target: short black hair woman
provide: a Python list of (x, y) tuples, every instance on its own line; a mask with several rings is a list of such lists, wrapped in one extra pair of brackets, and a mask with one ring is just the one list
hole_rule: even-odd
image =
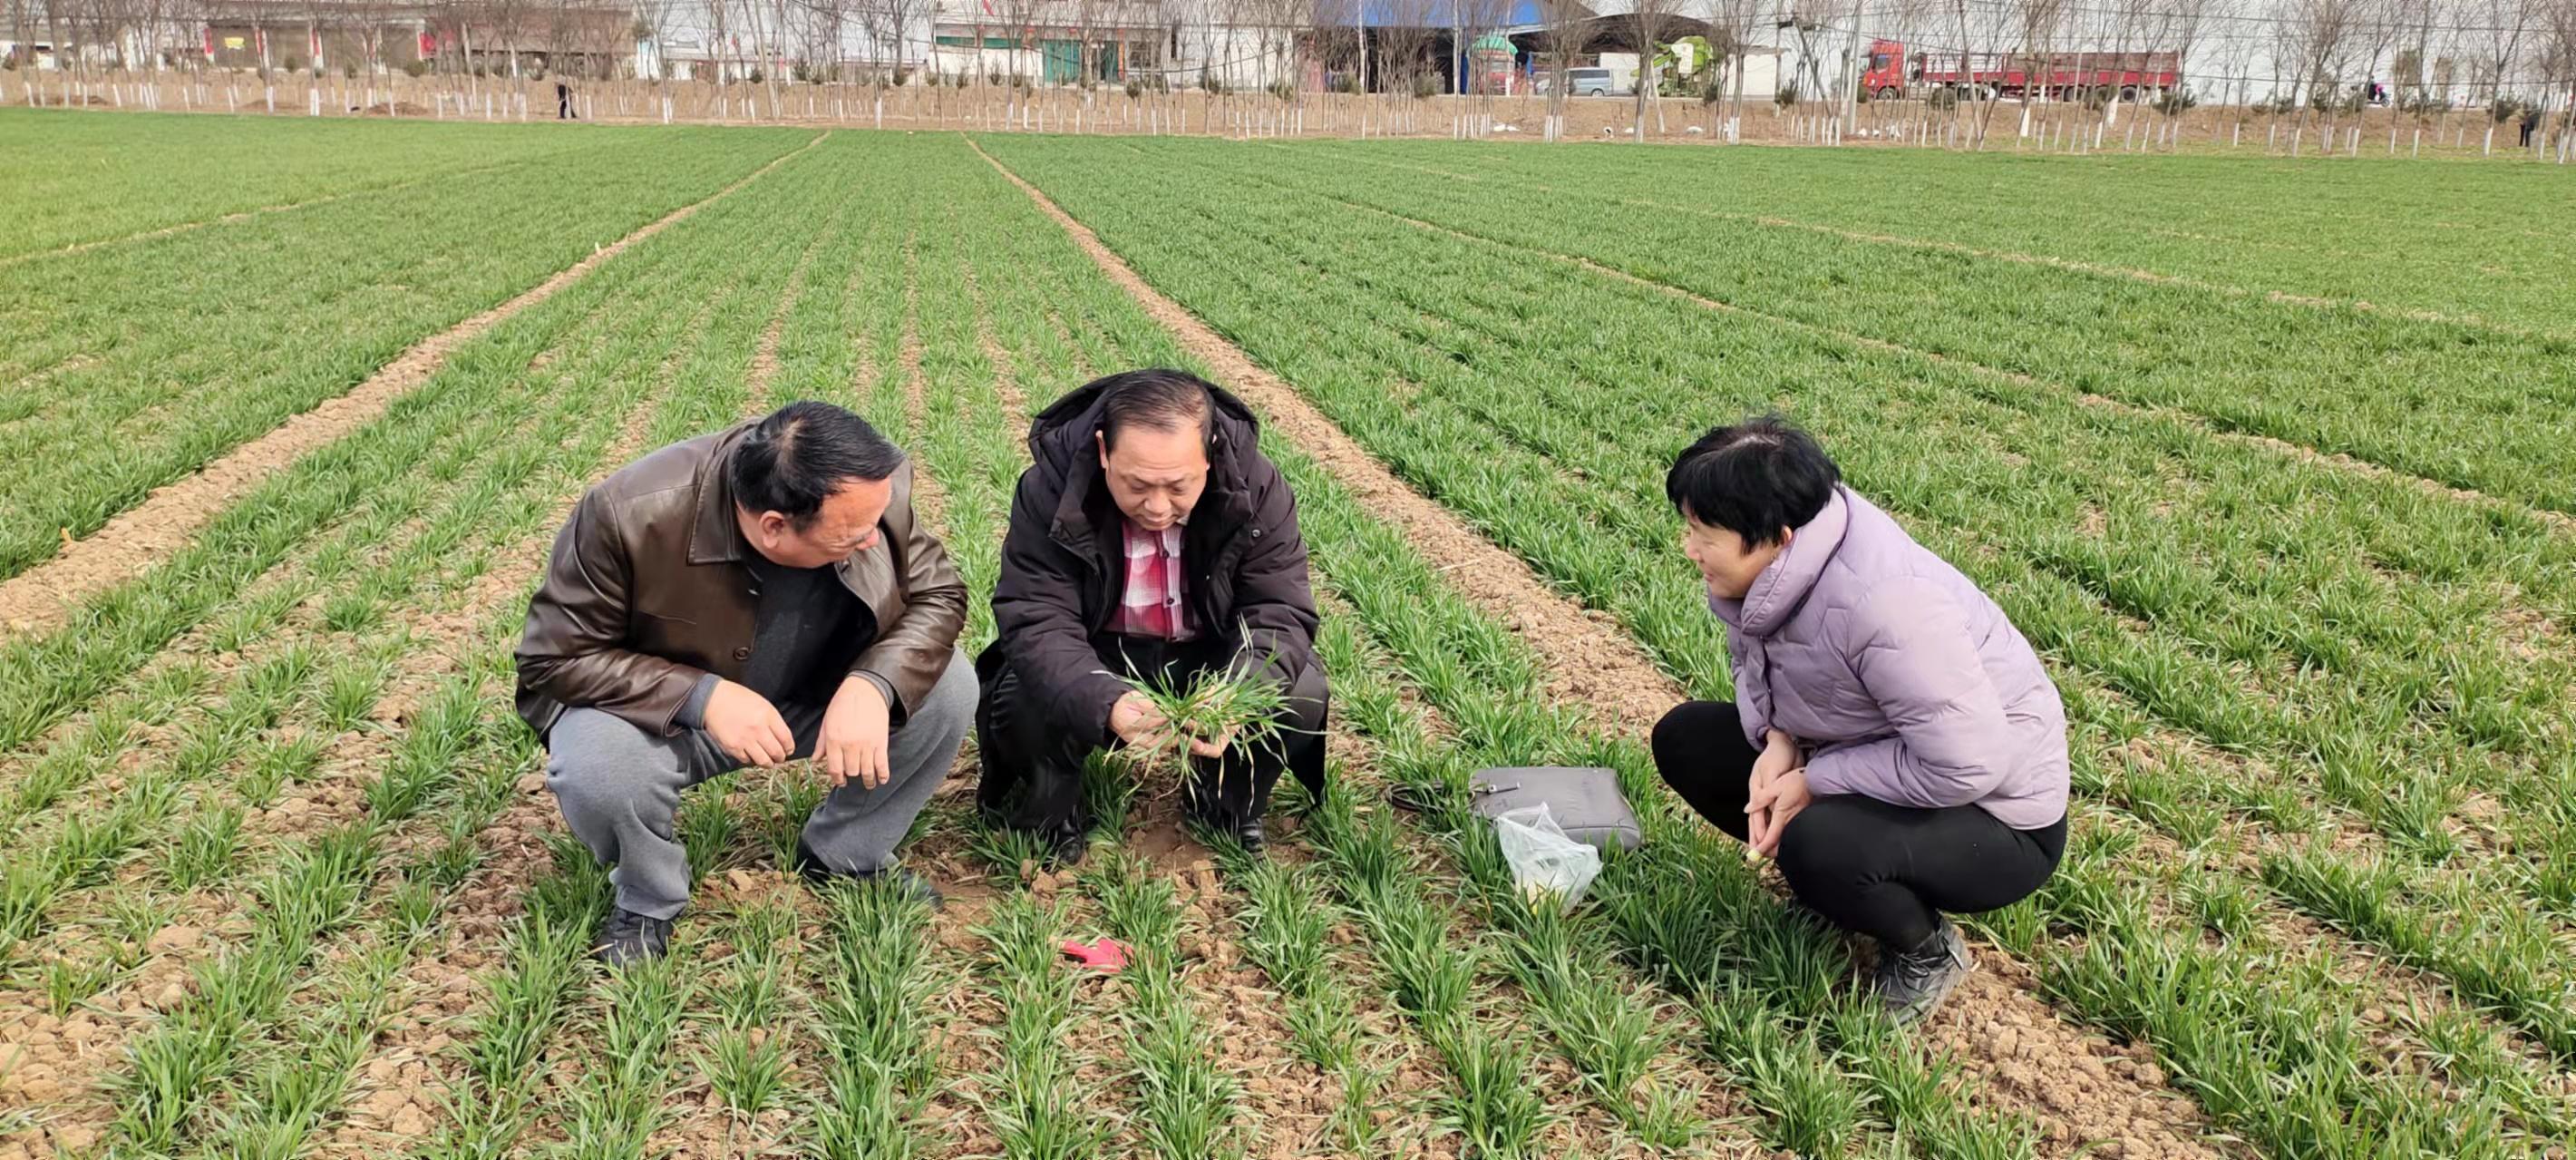
[(1686, 702), (1661, 719), (1651, 739), (1660, 775), (1702, 816), (1776, 861), (1796, 898), (1827, 921), (1880, 943), (1876, 989), (1898, 1021), (1911, 1024), (1939, 1005), (1973, 966), (1966, 944), (1944, 914), (2002, 908), (2031, 894), (2053, 874), (2065, 845), (2069, 775), (2064, 708), (2033, 647), (1975, 584), (1842, 483), (1837, 466), (1809, 434), (1774, 417), (1713, 428), (1680, 455), (1667, 476), (1667, 494), (1685, 524), (1684, 551), (1705, 577), (1712, 609), (1726, 624), (1736, 702)]

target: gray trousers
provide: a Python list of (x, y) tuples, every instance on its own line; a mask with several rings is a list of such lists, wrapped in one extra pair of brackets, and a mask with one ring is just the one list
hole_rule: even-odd
[[(559, 716), (548, 737), (547, 781), (571, 830), (603, 864), (612, 864), (617, 907), (666, 920), (683, 910), (691, 878), (686, 854), (673, 829), (681, 790), (740, 767), (703, 729), (687, 729), (670, 737), (656, 736), (604, 710), (572, 707)], [(802, 828), (804, 841), (831, 870), (867, 874), (890, 866), (894, 850), (949, 770), (973, 717), (978, 690), (971, 662), (960, 651), (933, 688), (889, 739), (890, 780), (872, 791), (853, 779), (828, 795)], [(812, 755), (825, 706), (780, 706), (781, 713), (795, 738), (797, 759)]]

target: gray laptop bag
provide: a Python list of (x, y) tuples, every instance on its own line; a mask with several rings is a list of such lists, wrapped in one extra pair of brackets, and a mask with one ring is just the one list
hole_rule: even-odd
[(1480, 817), (1491, 819), (1509, 811), (1546, 804), (1551, 816), (1570, 838), (1602, 848), (1634, 849), (1642, 839), (1639, 821), (1620, 791), (1614, 770), (1594, 767), (1511, 767), (1480, 770), (1471, 777), (1472, 809)]

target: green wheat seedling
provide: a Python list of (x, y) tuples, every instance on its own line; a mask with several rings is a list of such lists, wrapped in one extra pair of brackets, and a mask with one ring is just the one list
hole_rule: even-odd
[(86, 602), (67, 627), (0, 648), (0, 752), (14, 751), (58, 720), (103, 694), (184, 631), (217, 613), (330, 522), (367, 506), (368, 497), (404, 475), (432, 452), (462, 456), (488, 446), (522, 419), (529, 405), (502, 396), (496, 381), (472, 389), (432, 392), (385, 423), (305, 457), (223, 513), (186, 549), (143, 578)]
[(289, 614), (315, 591), (316, 582), (311, 576), (297, 576), (259, 588), (244, 598), (233, 610), (214, 622), (208, 633), (207, 643), (222, 652), (240, 652), (270, 634), (285, 622)]
[(1045, 864), (1053, 857), (1053, 850), (1045, 839), (1032, 832), (979, 818), (970, 824), (967, 839), (968, 852), (992, 871), (1015, 881), (1026, 871)]
[(746, 906), (731, 917), (731, 940), (737, 951), (729, 963), (726, 982), (714, 990), (712, 1009), (720, 1024), (729, 1030), (746, 1031), (770, 1026), (785, 1002), (787, 950), (796, 930), (796, 917), (793, 909), (783, 904), (762, 903)]
[(391, 666), (374, 658), (360, 657), (331, 669), (322, 679), (319, 713), (324, 723), (335, 732), (348, 732), (358, 729), (370, 719), (391, 675)]
[(1140, 774), (1160, 773), (1166, 786), (1181, 786), (1185, 792), (1199, 784), (1189, 773), (1191, 742), (1230, 736), (1232, 748), (1246, 752), (1281, 746), (1290, 728), (1286, 723), (1290, 703), (1283, 687), (1258, 675), (1241, 675), (1213, 666), (1183, 678), (1169, 671), (1125, 678), (1129, 687), (1142, 695), (1167, 726), (1152, 744), (1119, 748), (1119, 760)]
[(1148, 873), (1135, 859), (1122, 857), (1106, 860), (1083, 877), (1101, 903), (1112, 932), (1130, 947), (1130, 963), (1122, 975), (1130, 989), (1130, 1001), (1123, 1017), (1141, 1105), (1142, 1133), (1149, 1149), (1168, 1160), (1241, 1155), (1241, 1144), (1234, 1125), (1241, 1115), (1241, 1084), (1211, 1063), (1215, 1046), (1194, 1006), (1180, 967), (1180, 910), (1169, 880)]
[(1400, 848), (1393, 823), (1384, 809), (1361, 815), (1344, 780), (1328, 780), (1325, 798), (1310, 814), (1305, 836), (1324, 854), (1334, 888), (1357, 920), (1385, 973), (1395, 1004), (1419, 1025), (1454, 1082), (1436, 1100), (1442, 1125), (1461, 1135), (1478, 1155), (1526, 1156), (1536, 1137), (1555, 1118), (1530, 1081), (1533, 1062), (1523, 1049), (1481, 1024), (1477, 1008), (1478, 976), (1487, 954), (1485, 945), (1456, 937), (1452, 915), (1420, 894), (1420, 876)]
[(888, 881), (837, 884), (827, 895), (829, 939), (827, 987), (817, 1006), (826, 1047), (826, 1098), (816, 1106), (815, 1152), (825, 1160), (905, 1160), (922, 1154), (926, 1145), (917, 1126), (936, 1077), (936, 1061), (928, 1043), (933, 997), (941, 986), (929, 966), (927, 937), (930, 914), (926, 906)]
[(1095, 1094), (1077, 1079), (1065, 1039), (1074, 1018), (1076, 977), (1061, 966), (1058, 948), (1064, 919), (1060, 909), (1042, 906), (1026, 893), (1013, 893), (996, 903), (976, 933), (990, 944), (989, 985), (1003, 1004), (996, 1068), (979, 1081), (983, 1106), (1009, 1160), (1079, 1160), (1096, 1154), (1112, 1131), (1112, 1123), (1096, 1109)]
[[(732, 144), (681, 148), (670, 173), (607, 165), (540, 179), (540, 165), (485, 166), (479, 179), (374, 191), (314, 210), (302, 229), (252, 242), (268, 261), (243, 262), (225, 252), (246, 243), (237, 235), (173, 237), (171, 248), (106, 245), (78, 276), (94, 278), (80, 320), (59, 315), (59, 288), (32, 297), (58, 349), (84, 352), (96, 365), (51, 384), (43, 407), (7, 433), (6, 460), (30, 465), (7, 488), (6, 504), (18, 514), (0, 552), (0, 572), (14, 573), (53, 553), (62, 527), (83, 535), (159, 486), (346, 388), (353, 368), (412, 343), (490, 301), (496, 287), (530, 284), (624, 229), (701, 198), (792, 143), (773, 137), (746, 148)], [(392, 221), (471, 221), (495, 249), (466, 259), (351, 251), (344, 241)], [(138, 310), (213, 317), (233, 315), (255, 301), (259, 324), (227, 326), (195, 343), (181, 343), (163, 327), (127, 331), (117, 319)], [(585, 285), (488, 346), (508, 347), (581, 320), (580, 302), (599, 293)], [(8, 270), (12, 298), (74, 275), (29, 265)], [(568, 181), (585, 192), (572, 216), (533, 193), (538, 180)], [(134, 428), (112, 448), (77, 449), (67, 430)], [(226, 269), (222, 282), (180, 287), (161, 275), (174, 268)], [(352, 302), (389, 285), (404, 287), (403, 301)], [(186, 422), (135, 423), (141, 414), (185, 414)], [(308, 259), (316, 263), (289, 287), (282, 272)]]
[(248, 747), (248, 759), (235, 784), (236, 792), (246, 807), (265, 808), (274, 805), (287, 783), (308, 783), (319, 766), (327, 745), (327, 738), (309, 734), (289, 736)]
[(793, 865), (805, 822), (830, 792), (829, 784), (817, 777), (777, 777), (762, 783), (751, 795), (752, 812), (756, 818), (760, 845), (765, 848), (774, 866), (785, 867)]
[(741, 821), (719, 785), (685, 797), (676, 824), (688, 862), (693, 886), (710, 871), (714, 870), (741, 830)]
[(1763, 1131), (1765, 1143), (1802, 1155), (1841, 1155), (1858, 1137), (1865, 1099), (1859, 1090), (1829, 1071), (1821, 1072), (1808, 1062), (1820, 1048), (1811, 1029), (1800, 1029), (1781, 1019), (1774, 1007), (1740, 991), (1712, 992), (1698, 1001), (1697, 1019), (1714, 1055), (1731, 1062), (1731, 1071), (1773, 1115)]
[(1251, 858), (1226, 835), (1213, 835), (1210, 839), (1227, 876), (1250, 900), (1237, 916), (1244, 950), (1282, 992), (1288, 1002), (1283, 1017), (1296, 1055), (1338, 1084), (1342, 1097), (1334, 1112), (1332, 1134), (1348, 1150), (1364, 1153), (1375, 1148), (1383, 1131), (1374, 1114), (1384, 1082), (1393, 1074), (1392, 1066), (1364, 1056), (1358, 996), (1346, 964), (1334, 961), (1332, 931), (1346, 914), (1325, 896), (1311, 870)]
[(181, 903), (179, 899), (158, 895), (141, 888), (128, 888), (115, 891), (102, 900), (102, 926), (117, 942), (140, 947), (154, 934), (172, 922), (177, 916)]
[(1525, 1048), (1466, 1019), (1431, 1023), (1428, 1029), (1433, 1048), (1453, 1074), (1454, 1085), (1434, 1100), (1442, 1122), (1463, 1136), (1469, 1154), (1498, 1157), (1535, 1157), (1539, 1136), (1556, 1118), (1529, 1080), (1534, 1063)]
[(717, 1033), (710, 1049), (701, 1057), (700, 1066), (711, 1087), (735, 1116), (747, 1119), (778, 1105), (786, 1088), (789, 1063), (784, 1039), (768, 1035), (764, 1031), (726, 1029)]
[(282, 1022), (277, 1037), (252, 1049), (256, 1059), (235, 1082), (232, 1105), (217, 1110), (206, 1134), (210, 1143), (197, 1154), (288, 1158), (299, 1155), (325, 1116), (337, 1108), (388, 1013), (395, 976), (417, 950), (426, 931), (414, 929), (371, 944), (333, 966), (319, 990), (325, 1001)]
[(1086, 756), (1081, 777), (1083, 807), (1097, 834), (1118, 836), (1126, 831), (1137, 795), (1144, 788), (1140, 774), (1145, 767), (1140, 761), (1123, 759), (1116, 754), (1096, 751)]
[(683, 950), (671, 956), (633, 965), (604, 976), (596, 989), (603, 1051), (598, 1066), (583, 1076), (570, 1098), (565, 1121), (566, 1154), (589, 1160), (609, 1160), (641, 1154), (652, 1135), (676, 1114), (666, 1095), (675, 1068), (669, 1056), (695, 995)]
[[(290, 701), (312, 700), (317, 683), (311, 678), (319, 655), (311, 641), (292, 633), (277, 649), (254, 659), (227, 678), (233, 689), (227, 700), (183, 728), (180, 746), (166, 768), (166, 777), (188, 782), (208, 777), (236, 757), (252, 736), (273, 726)], [(212, 675), (201, 662), (192, 661), (153, 668), (127, 692), (100, 704), (88, 728), (75, 735), (73, 751), (55, 750), (16, 801), (30, 809), (55, 801), (104, 766), (137, 726), (168, 722), (189, 699), (212, 683)], [(253, 768), (244, 789), (256, 805), (274, 793), (272, 771)], [(310, 591), (314, 585), (309, 575), (291, 577), (245, 598), (257, 603), (280, 587), (296, 592)], [(389, 654), (385, 642), (368, 646), (379, 659)], [(345, 526), (339, 535), (344, 542), (359, 533)], [(80, 760), (80, 750), (90, 753), (92, 760)]]
[(165, 854), (164, 873), (172, 889), (183, 893), (215, 880), (228, 870), (240, 845), (243, 811), (238, 807), (217, 810), (194, 817), (182, 830)]
[(73, 1007), (102, 991), (114, 981), (121, 972), (113, 957), (82, 961), (65, 958), (46, 963), (44, 970), (44, 990), (49, 1008), (58, 1018), (68, 1015)]

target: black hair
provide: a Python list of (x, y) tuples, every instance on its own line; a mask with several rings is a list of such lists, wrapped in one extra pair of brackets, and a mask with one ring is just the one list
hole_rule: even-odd
[(1103, 390), (1100, 431), (1104, 449), (1113, 449), (1121, 431), (1136, 425), (1174, 433), (1195, 425), (1205, 441), (1212, 434), (1212, 384), (1186, 371), (1164, 368), (1151, 368), (1108, 375), (1087, 386)]
[(1838, 467), (1809, 434), (1774, 414), (1711, 428), (1678, 456), (1667, 475), (1665, 490), (1677, 512), (1702, 524), (1734, 531), (1752, 548), (1779, 542), (1783, 530), (1803, 526), (1824, 509), (1840, 479)]
[(851, 480), (875, 481), (889, 478), (903, 462), (904, 454), (861, 417), (836, 405), (815, 401), (797, 401), (780, 408), (754, 425), (735, 447), (727, 470), (735, 502), (750, 512), (778, 511), (800, 530), (810, 523), (827, 497)]

